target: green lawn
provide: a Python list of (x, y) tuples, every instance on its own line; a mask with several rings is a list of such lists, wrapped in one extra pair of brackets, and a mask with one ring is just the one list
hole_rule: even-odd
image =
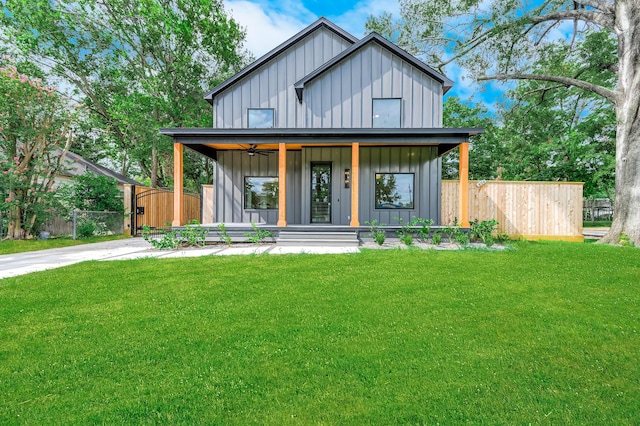
[(583, 221), (583, 228), (595, 228), (610, 227), (612, 223), (612, 221)]
[(75, 240), (68, 238), (59, 238), (43, 240), (36, 239), (26, 240), (0, 240), (0, 255), (34, 251), (55, 248), (65, 247), (84, 244), (107, 241), (126, 238), (130, 238), (128, 236), (118, 235), (113, 236), (95, 237)]
[(391, 250), (373, 250), (351, 255), (311, 255), (220, 257), (87, 263), (0, 281), (0, 424), (404, 424), (480, 424), (627, 425), (640, 424), (640, 250), (588, 243), (519, 243), (516, 250), (506, 252)]

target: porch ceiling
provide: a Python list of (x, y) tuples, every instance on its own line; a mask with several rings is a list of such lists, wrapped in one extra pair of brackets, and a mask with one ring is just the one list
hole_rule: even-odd
[(416, 146), (425, 145), (438, 146), (438, 154), (442, 155), (450, 150), (455, 148), (461, 143), (470, 141), (470, 137), (484, 132), (482, 128), (474, 128), (380, 129), (227, 129), (202, 128), (172, 128), (159, 130), (161, 134), (173, 137), (174, 141), (182, 144), (215, 160), (217, 150), (233, 150), (246, 149), (251, 145), (259, 145), (261, 149), (277, 149), (280, 142), (285, 142), (288, 150), (298, 150), (305, 146), (349, 146), (355, 142), (359, 142), (361, 146), (408, 146), (412, 145)]

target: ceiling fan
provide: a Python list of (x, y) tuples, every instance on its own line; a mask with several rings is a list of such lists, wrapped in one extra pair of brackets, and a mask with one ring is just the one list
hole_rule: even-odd
[(261, 155), (265, 155), (265, 156), (271, 153), (272, 153), (272, 151), (266, 150), (261, 150), (257, 148), (257, 145), (253, 144), (252, 144), (244, 151), (250, 156), (255, 156), (256, 154)]

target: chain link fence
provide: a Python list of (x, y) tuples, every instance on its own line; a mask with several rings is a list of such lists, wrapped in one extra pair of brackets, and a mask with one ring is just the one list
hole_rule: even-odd
[(88, 238), (93, 236), (122, 235), (124, 232), (124, 218), (122, 213), (105, 211), (83, 211), (75, 210), (72, 217), (73, 229), (73, 239), (82, 238)]

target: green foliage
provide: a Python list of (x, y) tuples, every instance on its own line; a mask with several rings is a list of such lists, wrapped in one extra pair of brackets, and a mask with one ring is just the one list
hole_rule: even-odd
[(0, 59), (0, 129), (0, 215), (9, 219), (8, 230), (8, 238), (15, 239), (28, 238), (37, 233), (40, 227), (59, 206), (53, 184), (57, 173), (61, 170), (62, 159), (72, 140), (72, 121), (74, 117), (66, 100), (53, 89), (44, 85), (42, 81), (23, 74), (6, 56)]
[[(75, 91), (90, 105), (90, 115), (84, 125), (85, 134), (80, 145), (80, 154), (92, 159), (106, 154), (123, 166), (124, 175), (133, 170), (150, 178), (152, 186), (168, 186), (171, 176), (171, 141), (157, 132), (160, 127), (207, 127), (211, 125), (210, 107), (202, 98), (203, 87), (210, 88), (244, 66), (246, 57), (240, 46), (244, 38), (244, 30), (227, 14), (220, 0), (186, 0), (176, 1), (152, 0), (133, 3), (128, 0), (109, 0), (98, 2), (94, 0), (6, 0), (0, 15), (0, 30), (4, 40), (25, 58), (41, 63), (56, 64), (46, 69), (49, 73), (70, 83)], [(195, 188), (200, 183), (211, 183), (212, 162), (188, 153), (185, 157), (185, 186)]]
[(88, 238), (93, 237), (98, 229), (98, 225), (95, 221), (91, 220), (79, 220), (76, 229), (76, 231), (78, 238)]
[(179, 234), (183, 245), (197, 247), (203, 247), (205, 244), (206, 236), (208, 235), (209, 229), (201, 226), (198, 221), (194, 219), (185, 225), (185, 229), (181, 230)]
[(245, 236), (248, 237), (247, 241), (255, 244), (259, 244), (263, 243), (266, 238), (273, 237), (273, 232), (262, 228), (258, 228), (256, 224), (252, 220), (251, 225), (254, 231), (251, 233), (244, 233)]
[(442, 241), (442, 236), (441, 232), (435, 230), (431, 237), (431, 240), (432, 244), (436, 245), (440, 245)]
[(186, 224), (184, 229), (180, 230), (176, 229), (169, 231), (161, 230), (161, 238), (153, 238), (150, 226), (143, 225), (142, 237), (156, 249), (164, 250), (167, 249), (176, 249), (180, 247), (203, 247), (209, 230), (201, 226), (196, 219)]
[(142, 234), (143, 238), (153, 246), (153, 248), (161, 250), (177, 249), (181, 243), (181, 239), (178, 235), (178, 231), (174, 229), (169, 232), (162, 230), (160, 239), (157, 239), (152, 236), (150, 227), (147, 225), (143, 225), (143, 229)]
[(413, 234), (412, 225), (412, 221), (405, 224), (403, 219), (399, 217), (394, 217), (394, 219), (398, 221), (401, 226), (401, 230), (397, 232), (398, 237), (401, 242), (407, 246), (412, 245), (413, 239), (412, 232)]
[(520, 244), (510, 252), (366, 250), (356, 255), (231, 256), (85, 263), (0, 281), (0, 346), (4, 357), (0, 365), (0, 418), (11, 424), (47, 425), (52, 424), (346, 424), (631, 425), (640, 423), (638, 342), (640, 294), (637, 290), (638, 251), (618, 247), (573, 243), (542, 242)]
[(454, 238), (455, 242), (464, 247), (468, 245), (469, 243), (469, 236), (466, 232), (462, 231), (458, 228), (455, 233)]
[(498, 223), (495, 219), (480, 221), (476, 219), (469, 224), (471, 225), (470, 232), (471, 236), (474, 240), (483, 242), (487, 246), (489, 247), (493, 245), (495, 241), (494, 233), (496, 232)]
[(232, 244), (232, 239), (228, 232), (224, 223), (219, 223), (217, 227), (218, 227), (219, 231), (219, 236), (220, 240), (229, 246)]
[(65, 200), (71, 209), (75, 209), (93, 211), (108, 211), (124, 213), (124, 205), (121, 192), (115, 179), (104, 176), (98, 176), (88, 171), (85, 174), (74, 177), (72, 183), (63, 189)]
[(431, 227), (435, 222), (431, 219), (427, 219), (421, 218), (414, 216), (412, 220), (409, 222), (409, 226), (413, 228), (418, 227), (417, 231), (418, 237), (422, 242), (428, 242), (431, 232)]
[(456, 240), (455, 239), (456, 235), (460, 232), (458, 226), (454, 226), (448, 225), (441, 229), (441, 233), (445, 236), (446, 236), (447, 242), (452, 243)]
[(386, 239), (386, 232), (382, 229), (379, 228), (386, 225), (382, 223), (379, 223), (377, 219), (375, 219), (371, 221), (365, 221), (365, 224), (370, 227), (370, 236), (379, 246), (383, 245)]
[(619, 242), (620, 245), (624, 247), (635, 247), (635, 246), (634, 242), (629, 238), (630, 237), (623, 232), (620, 237)]

